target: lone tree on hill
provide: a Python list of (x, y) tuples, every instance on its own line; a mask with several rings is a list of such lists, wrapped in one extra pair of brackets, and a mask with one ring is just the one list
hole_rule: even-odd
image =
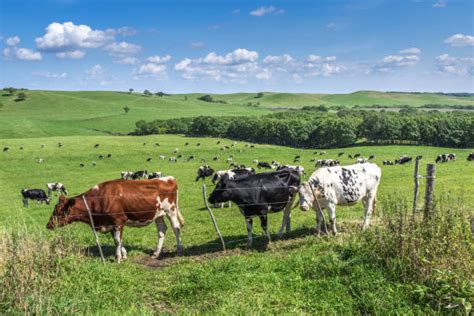
[(21, 92), (17, 95), (17, 97), (15, 101), (22, 101), (26, 100), (27, 95), (25, 93)]
[(126, 105), (123, 109), (126, 115), (130, 110), (131, 109), (127, 106)]
[(151, 96), (152, 96), (152, 93), (148, 90), (147, 89), (144, 91), (144, 95)]
[(133, 88), (129, 88), (129, 92), (130, 94), (133, 93), (134, 89)]

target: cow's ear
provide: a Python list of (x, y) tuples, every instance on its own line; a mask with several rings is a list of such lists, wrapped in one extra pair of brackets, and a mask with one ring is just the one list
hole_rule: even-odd
[(298, 187), (294, 186), (290, 186), (289, 189), (290, 194), (294, 194), (298, 191)]
[(67, 201), (67, 197), (64, 195), (60, 195), (59, 198), (59, 202), (61, 203), (65, 203)]

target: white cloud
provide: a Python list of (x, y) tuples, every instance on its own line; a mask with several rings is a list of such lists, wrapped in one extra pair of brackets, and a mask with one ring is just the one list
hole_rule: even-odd
[(416, 55), (388, 55), (383, 58), (382, 61), (383, 64), (388, 67), (396, 67), (413, 66), (417, 64), (419, 62), (420, 58)]
[(298, 84), (304, 83), (303, 82), (303, 80), (299, 74), (293, 74), (292, 77), (294, 82)]
[(436, 62), (438, 71), (442, 73), (452, 74), (453, 75), (464, 76), (468, 74), (474, 75), (474, 57), (459, 57), (451, 56), (448, 54), (443, 54), (436, 57)]
[(19, 48), (15, 50), (15, 57), (20, 60), (33, 61), (35, 61), (42, 60), (42, 56), (40, 52), (36, 52), (32, 50), (25, 48)]
[(98, 48), (113, 40), (113, 35), (109, 33), (99, 30), (94, 30), (86, 25), (76, 25), (72, 22), (59, 23), (55, 22), (49, 25), (46, 29), (46, 33), (41, 37), (36, 38), (35, 41), (38, 49), (46, 51), (55, 51), (59, 52), (76, 50), (80, 48)]
[(329, 23), (325, 26), (329, 29), (334, 29), (336, 27), (336, 23), (335, 22), (331, 22)]
[(136, 73), (134, 78), (137, 79), (143, 76), (166, 77), (166, 69), (167, 69), (166, 65), (162, 64), (149, 63), (147, 64), (141, 65)]
[(13, 51), (9, 48), (4, 48), (3, 51), (3, 55), (4, 59), (9, 59), (11, 56), (11, 51)]
[(187, 58), (184, 59), (179, 62), (180, 63), (175, 64), (175, 70), (182, 71), (180, 70), (185, 70), (191, 63), (192, 62), (191, 59)]
[(87, 70), (86, 73), (88, 79), (94, 79), (99, 77), (104, 74), (104, 69), (100, 64), (96, 64), (96, 65)]
[(6, 39), (5, 43), (9, 46), (17, 46), (20, 42), (21, 41), (19, 37), (17, 36), (13, 36), (15, 37), (10, 37)]
[(136, 35), (137, 31), (135, 28), (126, 26), (125, 27), (121, 27), (117, 29), (107, 29), (106, 32), (113, 35), (130, 36)]
[(412, 47), (410, 48), (404, 49), (399, 51), (399, 54), (412, 54), (416, 55), (421, 54), (421, 50), (418, 48)]
[(236, 9), (231, 12), (236, 15), (240, 14), (241, 10), (240, 9)]
[(166, 55), (162, 57), (158, 55), (154, 55), (156, 56), (151, 56), (146, 59), (151, 63), (160, 64), (162, 64), (167, 62), (172, 59), (170, 55)]
[(273, 6), (262, 6), (250, 12), (249, 14), (256, 17), (260, 17), (269, 14), (281, 14), (285, 12), (283, 9), (279, 9)]
[(291, 55), (287, 54), (282, 54), (284, 55), (274, 56), (270, 55), (266, 56), (263, 60), (263, 63), (268, 64), (272, 63), (285, 64), (293, 62), (294, 60)]
[(440, 0), (436, 1), (433, 5), (433, 7), (438, 8), (442, 8), (446, 7), (446, 1), (444, 0)]
[(120, 55), (125, 55), (134, 54), (138, 53), (141, 49), (141, 46), (123, 41), (118, 43), (114, 42), (104, 47), (104, 50), (108, 51), (110, 54), (115, 56)]
[(467, 35), (458, 33), (453, 35), (445, 40), (444, 43), (449, 44), (453, 47), (473, 46), (474, 46), (474, 36), (470, 35)]
[(82, 59), (87, 54), (83, 51), (79, 50), (74, 50), (76, 51), (62, 52), (56, 53), (56, 57), (60, 59)]
[(40, 72), (39, 72), (33, 72), (32, 75), (34, 76), (41, 77), (49, 79), (63, 79), (67, 77), (67, 75), (65, 72), (61, 73)]
[(114, 63), (128, 65), (135, 65), (139, 63), (139, 60), (137, 58), (133, 57), (125, 57), (118, 60), (115, 60)]
[(268, 80), (272, 78), (272, 72), (267, 69), (262, 69), (262, 71), (256, 74), (256, 78), (262, 80)]
[(239, 48), (230, 53), (229, 53), (224, 56), (217, 55), (216, 53), (212, 52), (207, 55), (202, 59), (198, 61), (209, 64), (232, 64), (250, 62), (257, 60), (259, 55), (256, 51), (251, 51), (244, 49)]

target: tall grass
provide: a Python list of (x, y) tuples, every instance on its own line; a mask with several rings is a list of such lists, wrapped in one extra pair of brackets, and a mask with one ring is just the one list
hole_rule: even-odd
[(473, 246), (472, 231), (470, 225), (472, 221), (472, 210), (464, 206), (461, 201), (444, 199), (437, 201), (434, 214), (431, 218), (425, 220), (421, 214), (414, 216), (408, 202), (403, 200), (391, 200), (383, 203), (381, 223), (375, 228), (357, 237), (356, 251), (366, 257), (368, 261), (381, 266), (389, 271), (395, 279), (412, 285), (413, 300), (422, 304), (428, 304), (434, 309), (440, 311), (454, 310), (458, 312), (469, 314), (471, 310), (474, 297), (473, 266)]

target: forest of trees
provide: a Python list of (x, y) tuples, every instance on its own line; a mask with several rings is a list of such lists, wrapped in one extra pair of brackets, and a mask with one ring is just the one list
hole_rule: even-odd
[(190, 136), (200, 136), (221, 137), (257, 143), (262, 143), (304, 148), (330, 148), (351, 146), (360, 143), (389, 144), (412, 144), (448, 147), (474, 147), (474, 113), (466, 112), (444, 112), (432, 111), (428, 112), (409, 109), (393, 112), (343, 109), (335, 113), (327, 112), (323, 109), (307, 109), (301, 110), (291, 110), (258, 117), (216, 117), (204, 116), (147, 122), (142, 120), (136, 123), (135, 135), (162, 134), (184, 134)]

